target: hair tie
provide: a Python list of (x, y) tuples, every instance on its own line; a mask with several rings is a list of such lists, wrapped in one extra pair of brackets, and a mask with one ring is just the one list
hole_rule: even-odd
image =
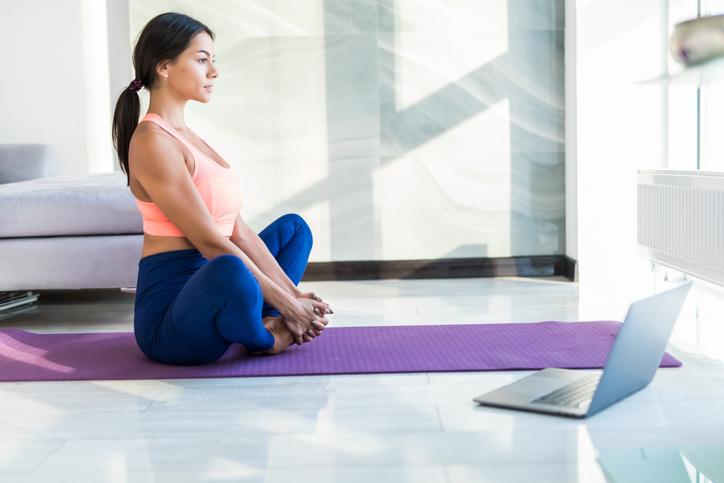
[(144, 84), (137, 78), (136, 78), (129, 84), (129, 88), (132, 92), (137, 93), (140, 89), (144, 87)]

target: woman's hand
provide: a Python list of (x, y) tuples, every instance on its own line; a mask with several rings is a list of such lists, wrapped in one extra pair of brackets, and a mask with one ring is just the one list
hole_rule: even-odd
[[(313, 300), (320, 301), (318, 302), (323, 302), (323, 300), (314, 292), (305, 292), (307, 293), (303, 293), (297, 298), (307, 298)], [(325, 303), (326, 307), (327, 311), (328, 310), (327, 314), (332, 314), (334, 313), (329, 305)]]
[(282, 314), (284, 322), (289, 330), (294, 335), (297, 345), (310, 341), (321, 333), (329, 321), (326, 317), (327, 307), (323, 302), (317, 301), (309, 298), (301, 297), (294, 300), (293, 304), (286, 308)]

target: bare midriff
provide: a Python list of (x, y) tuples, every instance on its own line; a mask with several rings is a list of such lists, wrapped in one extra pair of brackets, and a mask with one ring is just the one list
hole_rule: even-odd
[(187, 238), (183, 237), (154, 236), (144, 232), (144, 240), (142, 252), (142, 257), (170, 251), (190, 249), (194, 249), (196, 248)]

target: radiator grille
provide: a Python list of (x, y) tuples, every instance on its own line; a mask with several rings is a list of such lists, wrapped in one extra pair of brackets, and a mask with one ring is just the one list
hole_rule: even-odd
[(639, 171), (638, 176), (638, 254), (642, 257), (702, 279), (724, 286), (724, 173), (667, 171)]

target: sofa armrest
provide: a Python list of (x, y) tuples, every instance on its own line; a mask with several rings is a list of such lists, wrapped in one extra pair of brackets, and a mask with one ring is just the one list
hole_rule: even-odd
[(52, 146), (40, 144), (6, 144), (0, 146), (0, 184), (61, 175), (61, 163), (58, 150)]

